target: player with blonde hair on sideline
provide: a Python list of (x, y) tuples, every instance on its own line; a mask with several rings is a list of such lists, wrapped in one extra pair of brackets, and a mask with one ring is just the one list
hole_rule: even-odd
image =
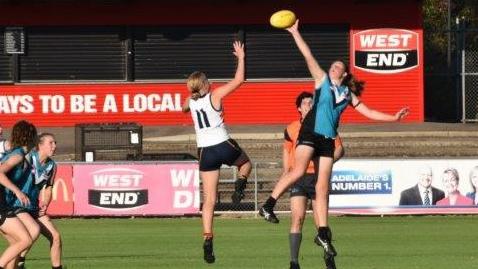
[[(36, 221), (40, 227), (40, 233), (46, 237), (50, 243), (50, 256), (52, 269), (62, 269), (61, 255), (62, 249), (60, 233), (46, 213), (52, 197), (52, 190), (57, 167), (55, 161), (50, 158), (55, 154), (56, 144), (55, 136), (50, 133), (43, 133), (39, 135), (37, 147), (28, 154), (26, 158), (30, 165), (29, 174), (25, 175), (27, 179), (22, 189), (29, 197), (30, 201), (36, 201), (27, 206), (23, 206), (15, 201), (15, 207), (22, 211), (31, 215)], [(18, 264), (17, 269), (23, 269), (25, 266), (25, 257), (29, 249), (28, 249), (21, 254)]]
[(243, 43), (237, 41), (233, 42), (234, 54), (238, 60), (236, 72), (234, 78), (227, 83), (213, 90), (205, 74), (201, 72), (195, 72), (190, 75), (187, 80), (187, 87), (191, 95), (186, 100), (183, 106), (183, 111), (186, 112), (190, 111), (194, 123), (198, 152), (200, 176), (202, 181), (203, 191), (203, 203), (202, 210), (203, 232), (204, 244), (203, 242), (204, 260), (208, 263), (216, 262), (213, 250), (213, 219), (217, 193), (217, 187), (219, 179), (220, 167), (224, 164), (237, 166), (239, 171), (239, 176), (235, 184), (235, 191), (232, 198), (234, 203), (238, 203), (244, 196), (243, 192), (246, 185), (246, 181), (251, 171), (251, 163), (248, 156), (239, 146), (236, 141), (230, 138), (224, 124), (222, 99), (232, 93), (244, 82), (245, 76), (245, 56)]

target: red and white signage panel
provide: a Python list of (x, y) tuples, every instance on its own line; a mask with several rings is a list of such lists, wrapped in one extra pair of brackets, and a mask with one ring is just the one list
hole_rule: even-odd
[[(26, 119), (38, 126), (61, 127), (74, 126), (75, 124), (96, 123), (135, 122), (144, 126), (179, 125), (192, 125), (191, 114), (181, 112), (181, 107), (188, 94), (185, 84), (172, 84), (133, 84), (43, 85), (10, 85), (1, 87), (0, 106), (0, 113), (3, 127), (11, 127), (18, 120)], [(224, 99), (224, 110), (226, 125), (241, 124), (286, 124), (297, 119), (298, 115), (295, 105), (295, 98), (303, 91), (313, 91), (313, 80), (298, 82), (247, 82), (231, 95)], [(398, 106), (408, 105), (412, 112), (404, 121), (409, 122), (421, 121), (423, 117), (421, 113), (423, 104), (418, 97), (419, 92), (414, 92), (400, 96), (393, 89), (384, 91), (381, 83), (386, 82), (390, 86), (394, 80), (382, 79), (382, 75), (375, 74), (377, 82), (359, 75), (359, 78), (367, 80), (367, 87), (364, 97), (379, 101), (375, 104), (365, 103), (375, 109), (386, 112), (395, 113)], [(404, 80), (400, 78), (394, 84), (402, 91), (408, 92), (408, 88), (419, 89), (419, 85), (413, 80), (410, 85), (404, 85)], [(342, 122), (356, 122), (365, 118), (357, 115), (353, 117), (343, 117)], [(221, 85), (218, 83), (213, 83), (213, 89)], [(383, 92), (390, 92), (390, 95), (383, 96)], [(390, 103), (396, 104), (391, 107)]]
[(56, 175), (52, 191), (52, 199), (48, 208), (47, 214), (53, 216), (73, 216), (74, 208), (74, 190), (72, 181), (73, 173), (73, 168), (71, 164), (58, 164), (57, 169)]
[(172, 215), (195, 214), (199, 212), (199, 175), (197, 163), (185, 163), (181, 164), (159, 164), (137, 165), (116, 164), (104, 165), (75, 165), (73, 169), (75, 193), (75, 215)]
[(353, 34), (353, 44), (355, 63), (355, 67), (362, 70), (374, 73), (390, 74), (403, 72), (415, 68), (419, 65), (419, 37), (418, 33), (412, 31), (401, 29), (383, 28), (385, 29), (373, 29), (361, 31)]

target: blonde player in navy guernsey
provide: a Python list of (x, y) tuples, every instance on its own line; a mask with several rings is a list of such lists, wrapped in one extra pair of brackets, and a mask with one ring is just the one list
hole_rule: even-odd
[(274, 223), (279, 222), (273, 211), (277, 199), (295, 182), (304, 174), (311, 159), (315, 161), (318, 172), (318, 177), (316, 185), (316, 202), (317, 208), (314, 212), (315, 218), (319, 220), (318, 227), (318, 233), (314, 241), (324, 249), (324, 259), (328, 269), (336, 268), (334, 263), (328, 263), (330, 257), (335, 257), (337, 253), (331, 243), (332, 234), (328, 224), (328, 206), (330, 177), (332, 172), (334, 147), (334, 141), (337, 135), (337, 129), (341, 114), (349, 105), (367, 118), (383, 121), (398, 121), (408, 115), (409, 109), (403, 108), (393, 115), (380, 112), (369, 108), (357, 98), (363, 89), (363, 82), (357, 81), (349, 71), (345, 63), (341, 61), (334, 61), (327, 72), (320, 67), (307, 44), (302, 37), (298, 29), (299, 19), (294, 25), (287, 29), (291, 34), (299, 50), (302, 54), (315, 83), (315, 94), (313, 107), (304, 120), (300, 131), (295, 154), (295, 165), (292, 170), (282, 175), (268, 199), (258, 212), (268, 221)]
[(203, 200), (202, 215), (204, 242), (203, 246), (204, 254), (204, 259), (207, 263), (211, 263), (215, 262), (215, 257), (213, 251), (213, 218), (216, 199), (220, 168), (224, 164), (238, 166), (238, 178), (235, 183), (235, 190), (232, 196), (232, 200), (234, 204), (238, 204), (244, 196), (244, 190), (246, 186), (247, 178), (251, 171), (251, 163), (247, 155), (239, 146), (236, 141), (230, 138), (224, 124), (223, 114), (222, 99), (233, 92), (244, 82), (245, 64), (244, 60), (245, 56), (243, 44), (237, 40), (233, 45), (234, 50), (233, 54), (237, 57), (238, 62), (236, 72), (234, 78), (227, 83), (211, 91), (210, 84), (205, 74), (201, 72), (195, 72), (190, 75), (187, 81), (187, 87), (191, 95), (186, 100), (183, 106), (183, 111), (186, 112), (190, 111), (195, 127), (199, 161), (200, 176), (202, 181), (203, 191)]

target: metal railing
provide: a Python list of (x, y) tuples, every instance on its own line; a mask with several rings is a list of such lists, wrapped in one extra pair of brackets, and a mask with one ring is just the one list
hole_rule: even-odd
[(463, 104), (462, 119), (463, 122), (478, 122), (478, 51), (466, 50), (462, 50), (462, 64), (461, 68), (462, 99)]
[(259, 194), (264, 192), (264, 196), (269, 195), (272, 190), (272, 188), (282, 171), (281, 163), (275, 162), (254, 162), (252, 168), (251, 175), (249, 177), (244, 199), (238, 204), (234, 204), (231, 199), (231, 196), (234, 190), (234, 183), (237, 177), (238, 172), (237, 167), (232, 166), (232, 167), (223, 165), (221, 168), (221, 174), (218, 186), (218, 192), (216, 204), (216, 213), (255, 213), (258, 211), (260, 203), (264, 202)]

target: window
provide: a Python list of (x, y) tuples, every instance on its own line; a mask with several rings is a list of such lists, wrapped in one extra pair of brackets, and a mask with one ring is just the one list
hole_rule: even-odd
[[(282, 30), (274, 29), (269, 26), (249, 26), (246, 31), (247, 62), (246, 63), (247, 76), (249, 79), (254, 78), (310, 78), (310, 74), (303, 58), (289, 32)], [(340, 26), (332, 25), (328, 26), (318, 25), (301, 25), (301, 33), (322, 68), (327, 69), (333, 61), (340, 59), (348, 63), (349, 59), (349, 30), (347, 26), (339, 25)]]
[(134, 47), (135, 55), (134, 59), (135, 79), (140, 80), (171, 79), (184, 79), (191, 73), (195, 71), (202, 71), (206, 73), (209, 78), (229, 78), (233, 77), (236, 68), (235, 57), (232, 53), (232, 44), (236, 36), (237, 31), (231, 26), (206, 26), (202, 27), (192, 26), (184, 26), (182, 27), (163, 27), (139, 28), (135, 29), (134, 42)]
[(4, 29), (0, 28), (0, 49), (1, 47), (0, 56), (0, 82), (12, 82), (13, 78), (11, 57), (14, 57), (5, 53), (5, 46)]
[(93, 80), (125, 80), (125, 66), (126, 60), (125, 56), (124, 36), (121, 28), (87, 27), (33, 27), (28, 29), (27, 36), (27, 50), (25, 55), (20, 56), (20, 81), (70, 81)]
[[(0, 38), (0, 45), (3, 49), (0, 55), (0, 82), (11, 82), (16, 78), (17, 82), (86, 81), (136, 81), (159, 80), (183, 80), (194, 71), (204, 71), (210, 79), (231, 79), (236, 69), (236, 62), (232, 46), (233, 41), (239, 38), (245, 40), (246, 54), (246, 79), (310, 78), (305, 62), (289, 33), (283, 30), (274, 29), (268, 25), (237, 26), (233, 25), (212, 26), (174, 26), (138, 27), (134, 26), (114, 27), (95, 26), (75, 27), (25, 27), (26, 35), (26, 45), (25, 54), (12, 56), (4, 54), (4, 38)], [(345, 25), (301, 25), (301, 32), (322, 67), (326, 69), (336, 58), (349, 62), (349, 27)], [(0, 28), (2, 36), (4, 29)]]

